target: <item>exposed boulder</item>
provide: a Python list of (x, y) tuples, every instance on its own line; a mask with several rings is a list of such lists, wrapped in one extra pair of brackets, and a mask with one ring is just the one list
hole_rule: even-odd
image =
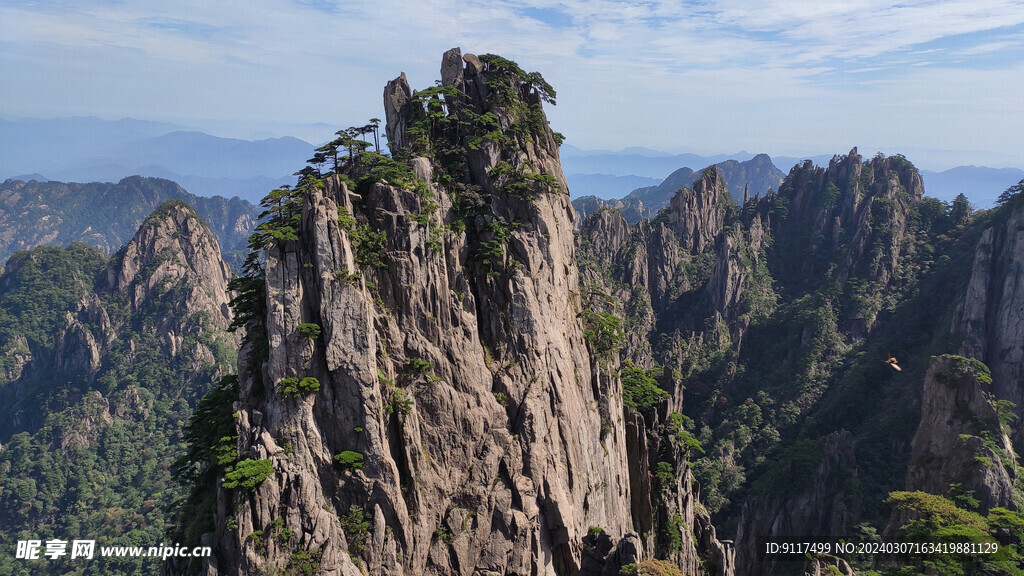
[(468, 53), (462, 57), (466, 64), (465, 72), (465, 76), (476, 76), (480, 74), (484, 71), (484, 64), (476, 55)]
[(443, 54), (441, 68), (441, 78), (443, 86), (460, 86), (463, 78), (463, 59), (460, 48), (452, 48)]

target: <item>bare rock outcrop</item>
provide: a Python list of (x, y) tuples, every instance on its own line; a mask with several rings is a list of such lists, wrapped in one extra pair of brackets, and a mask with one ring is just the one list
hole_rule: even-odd
[(461, 85), (463, 80), (463, 57), (460, 48), (452, 48), (443, 54), (441, 68), (441, 78), (443, 86), (454, 86)]
[(716, 165), (706, 169), (694, 183), (692, 188), (683, 188), (671, 199), (668, 213), (669, 221), (676, 233), (682, 248), (693, 254), (699, 254), (707, 247), (713, 244), (722, 228), (725, 217), (725, 205), (723, 201), (729, 196), (726, 187)]
[[(578, 574), (590, 526), (599, 526), (616, 542), (633, 530), (624, 434), (621, 418), (602, 434), (602, 412), (622, 414), (620, 385), (589, 352), (578, 316), (578, 277), (570, 205), (552, 133), (546, 126), (528, 134), (509, 130), (511, 142), (483, 141), (465, 156), (469, 187), (481, 200), (478, 213), (461, 221), (464, 231), (450, 232), (459, 198), (430, 180), (440, 165), (418, 158), (412, 164), (425, 187), (414, 191), (380, 181), (353, 191), (336, 176), (304, 194), (299, 239), (276, 243), (266, 253), (268, 357), (262, 366), (240, 362), (239, 450), (249, 458), (271, 460), (275, 473), (250, 495), (221, 490), (217, 555), (207, 567), (207, 574), (243, 574), (290, 567), (293, 549), (315, 552), (321, 574)], [(384, 233), (383, 268), (359, 263), (355, 230), (338, 218), (340, 210)], [(410, 116), (402, 112), (411, 92), (403, 76), (385, 90), (389, 140), (402, 147)], [(460, 82), (451, 51), (444, 59), (443, 76), (472, 96), (505, 81), (508, 70), (466, 70)], [(284, 378), (317, 378), (319, 390), (293, 399), (278, 394)], [(510, 191), (516, 177), (497, 175), (505, 167), (547, 183), (528, 194)], [(289, 542), (255, 542), (250, 535), (278, 523), (295, 534)], [(464, 104), (495, 115), (504, 127), (518, 121), (510, 111), (469, 96)], [(540, 102), (529, 86), (510, 84), (518, 100), (539, 108)], [(321, 333), (312, 339), (297, 331), (299, 324), (317, 324)], [(360, 465), (339, 465), (334, 457), (345, 452)], [(353, 515), (369, 522), (354, 532)]]
[[(450, 152), (443, 158), (413, 157), (409, 164), (415, 182), (364, 181), (355, 190), (334, 174), (302, 189), (298, 237), (272, 243), (265, 254), (266, 316), (257, 321), (239, 359), (240, 398), (236, 408), (241, 458), (269, 462), (274, 472), (250, 491), (220, 487), (214, 555), (204, 568), (207, 576), (296, 570), (296, 554), (307, 554), (322, 575), (538, 575), (617, 574), (623, 565), (643, 559), (654, 549), (643, 507), (631, 491), (648, 479), (646, 465), (633, 466), (633, 455), (647, 459), (644, 434), (626, 421), (617, 363), (585, 334), (581, 283), (573, 227), (575, 217), (559, 162), (557, 139), (543, 118), (544, 84), (504, 59), (463, 55), (454, 48), (442, 60), (442, 84), (456, 88), (445, 100), (447, 114), (466, 111), (496, 123), (469, 143), (464, 130), (444, 142)], [(691, 472), (680, 465), (675, 508), (682, 550), (674, 562), (693, 570), (712, 558), (719, 576), (732, 576), (732, 555), (697, 504)], [(404, 138), (419, 116), (403, 75), (384, 90), (389, 139), (396, 151), (411, 143)], [(628, 227), (611, 216), (599, 225), (611, 234), (597, 250), (606, 258), (629, 241)], [(317, 382), (303, 394), (284, 393), (286, 381)]]
[(1008, 437), (1004, 434), (990, 386), (991, 379), (984, 365), (977, 361), (957, 356), (941, 356), (931, 358), (923, 386), (920, 423), (914, 436), (906, 486), (907, 490), (949, 496), (952, 485), (957, 485), (973, 494), (982, 513), (994, 507), (1014, 507), (1012, 496), (1016, 469), (1014, 452)]
[[(997, 399), (1011, 401), (1016, 405), (1018, 416), (1024, 415), (1024, 389), (1020, 386), (1024, 378), (1024, 348), (1020, 344), (1024, 339), (1024, 292), (1020, 285), (1021, 272), (1024, 268), (1024, 208), (1018, 207), (1003, 224), (985, 230), (977, 243), (970, 280), (964, 298), (958, 305), (951, 328), (954, 333), (964, 336), (959, 354), (983, 361), (991, 369), (992, 391)], [(1013, 441), (1018, 450), (1024, 447), (1024, 419), (1018, 418), (1014, 424)]]
[(107, 272), (108, 289), (118, 292), (126, 298), (133, 313), (157, 306), (165, 306), (162, 315), (150, 315), (150, 328), (161, 338), (172, 358), (186, 351), (201, 362), (213, 360), (213, 352), (200, 346), (184, 350), (186, 333), (193, 332), (196, 314), (202, 314), (210, 330), (225, 332), (231, 321), (228, 286), (231, 275), (230, 269), (221, 257), (220, 247), (214, 234), (193, 209), (183, 202), (173, 201), (165, 204), (146, 219), (132, 240), (113, 257)]
[(404, 148), (407, 143), (406, 131), (412, 108), (412, 99), (413, 93), (408, 83), (405, 72), (395, 79), (388, 82), (384, 90), (385, 128), (389, 147), (393, 154)]

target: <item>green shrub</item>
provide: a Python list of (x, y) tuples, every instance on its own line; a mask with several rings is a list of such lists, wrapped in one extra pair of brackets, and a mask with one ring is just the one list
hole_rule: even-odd
[(960, 374), (969, 374), (974, 376), (978, 382), (984, 385), (992, 385), (991, 371), (986, 364), (974, 358), (969, 358), (953, 355), (948, 356), (953, 362), (953, 370)]
[(408, 366), (410, 371), (416, 374), (424, 375), (429, 374), (432, 370), (432, 364), (428, 361), (416, 357), (409, 359)]
[(334, 456), (334, 461), (343, 467), (343, 468), (356, 469), (362, 468), (364, 461), (364, 455), (358, 452), (346, 450)]
[(385, 230), (376, 231), (368, 224), (364, 224), (358, 228), (357, 237), (358, 243), (356, 249), (355, 259), (357, 263), (382, 269), (388, 267), (383, 257), (384, 245), (387, 239), (387, 235)]
[(502, 406), (507, 408), (509, 405), (509, 398), (506, 392), (499, 391), (494, 393), (495, 398)]
[(292, 553), (288, 567), (282, 574), (282, 576), (315, 576), (320, 574), (321, 557), (322, 553), (320, 550), (311, 552), (304, 550), (299, 550)]
[(626, 360), (620, 373), (623, 389), (623, 403), (635, 411), (644, 412), (650, 411), (661, 399), (669, 396), (668, 392), (658, 386), (656, 381), (643, 370)]
[(312, 323), (302, 323), (297, 326), (297, 330), (303, 335), (310, 339), (314, 339), (320, 335), (322, 331), (319, 325)]
[(232, 489), (237, 488), (242, 488), (252, 492), (259, 485), (269, 477), (274, 474), (274, 469), (271, 460), (267, 459), (258, 460), (248, 459), (239, 462), (232, 467), (225, 475), (225, 479), (222, 485), (226, 488)]
[(622, 567), (619, 572), (620, 576), (684, 576), (679, 568), (670, 562), (663, 560), (650, 559), (642, 561), (638, 564), (634, 563)]
[(625, 343), (626, 339), (622, 326), (622, 319), (613, 314), (605, 312), (597, 312), (587, 309), (579, 314), (583, 320), (584, 332), (584, 337), (598, 356), (607, 359), (615, 355)]
[(346, 535), (350, 555), (359, 556), (365, 550), (365, 546), (369, 536), (370, 520), (362, 508), (356, 505), (352, 505), (349, 509), (348, 513), (339, 518), (342, 529)]
[(299, 389), (304, 392), (315, 392), (319, 391), (320, 387), (320, 383), (318, 379), (314, 377), (304, 377), (298, 384)]
[(413, 401), (406, 397), (405, 391), (399, 388), (395, 388), (391, 390), (390, 402), (384, 407), (388, 414), (397, 414), (405, 416), (411, 413), (413, 406)]
[(320, 387), (320, 381), (316, 378), (307, 376), (300, 380), (294, 377), (281, 379), (278, 384), (280, 396), (289, 397), (297, 397), (305, 393), (311, 393), (319, 391)]
[(684, 526), (681, 516), (678, 513), (673, 515), (665, 529), (666, 543), (669, 549), (674, 552), (682, 551), (682, 533)]
[(449, 543), (453, 540), (454, 536), (450, 530), (442, 523), (435, 531), (434, 536), (437, 540), (445, 543)]
[(1016, 404), (1008, 400), (998, 400), (994, 404), (997, 412), (999, 421), (1004, 428), (1008, 426), (1014, 420), (1018, 418), (1015, 412)]
[(669, 462), (663, 461), (658, 461), (654, 468), (654, 476), (662, 488), (667, 488), (671, 489), (675, 484), (675, 471), (673, 467)]
[(282, 379), (278, 382), (279, 394), (286, 397), (296, 397), (300, 395), (298, 388), (299, 379), (292, 377)]

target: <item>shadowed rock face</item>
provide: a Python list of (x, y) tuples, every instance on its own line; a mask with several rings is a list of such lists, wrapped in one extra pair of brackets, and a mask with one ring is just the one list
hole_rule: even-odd
[(858, 513), (854, 491), (856, 480), (856, 462), (853, 452), (852, 435), (844, 430), (829, 435), (821, 446), (817, 466), (804, 471), (805, 477), (793, 477), (789, 485), (775, 487), (771, 493), (747, 500), (743, 507), (737, 538), (736, 575), (751, 575), (759, 574), (796, 575), (803, 574), (803, 558), (784, 557), (766, 558), (763, 542), (810, 541), (832, 541), (845, 535), (855, 523)]
[[(271, 460), (275, 473), (251, 493), (220, 490), (214, 559), (206, 566), (206, 574), (248, 574), (294, 566), (293, 550), (315, 552), (321, 574), (464, 574), (499, 575), (617, 573), (622, 561), (642, 559), (646, 549), (635, 529), (631, 498), (631, 468), (616, 362), (599, 359), (584, 339), (571, 207), (554, 137), (545, 120), (526, 129), (516, 128), (524, 104), (540, 111), (540, 98), (528, 84), (509, 80), (508, 70), (467, 54), (463, 71), (457, 52), (448, 52), (442, 63), (443, 82), (460, 90), (458, 106), (495, 117), (508, 137), (497, 141), (487, 138), (466, 149), (462, 185), (478, 198), (476, 212), (461, 218), (455, 208), (464, 200), (431, 176), (446, 167), (427, 157), (412, 157), (411, 167), (423, 184), (415, 191), (384, 182), (363, 183), (357, 193), (334, 175), (304, 195), (298, 239), (274, 243), (266, 253), (268, 355), (262, 364), (250, 365), (257, 345), (250, 343), (240, 354), (239, 449), (244, 458)], [(409, 126), (420, 112), (402, 102), (411, 93), (402, 75), (384, 91), (392, 151), (412, 152)], [(339, 221), (339, 211), (387, 235), (381, 251), (386, 267), (358, 264), (359, 239), (354, 228)], [(727, 574), (732, 553), (717, 541), (707, 521), (697, 539), (704, 555), (717, 551), (722, 574)], [(317, 378), (320, 390), (293, 398), (278, 394), (282, 378)], [(696, 526), (690, 475), (680, 495), (686, 526)], [(679, 534), (686, 546), (680, 561), (696, 569), (699, 560), (690, 534)], [(274, 528), (290, 530), (291, 537), (254, 541), (249, 535)], [(603, 553), (596, 555), (583, 541), (600, 527)], [(340, 465), (333, 457), (345, 451), (362, 455), (360, 465)], [(514, 100), (496, 106), (487, 94), (510, 89)], [(539, 182), (526, 191), (503, 168)], [(311, 338), (297, 330), (299, 324), (317, 324), (321, 334)], [(353, 528), (357, 516), (367, 523)]]

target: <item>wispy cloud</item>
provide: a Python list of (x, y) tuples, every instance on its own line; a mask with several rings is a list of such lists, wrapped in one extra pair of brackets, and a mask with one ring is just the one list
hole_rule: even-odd
[[(404, 69), (415, 86), (429, 86), (437, 76), (440, 52), (458, 44), (468, 51), (503, 53), (544, 74), (559, 90), (559, 106), (550, 113), (558, 128), (578, 144), (600, 146), (639, 144), (726, 149), (783, 142), (827, 147), (847, 144), (870, 127), (848, 126), (845, 117), (875, 118), (875, 133), (895, 136), (885, 122), (902, 126), (899, 136), (911, 142), (917, 129), (905, 118), (877, 117), (878, 103), (906, 97), (907, 89), (942, 95), (938, 100), (962, 99), (964, 119), (979, 115), (967, 104), (982, 95), (959, 87), (967, 70), (987, 97), (1012, 108), (1024, 87), (1024, 77), (1009, 74), (1024, 62), (1024, 14), (1019, 1), (909, 0), (896, 4), (872, 0), (821, 2), (817, 0), (529, 0), (393, 0), (389, 2), (316, 0), (179, 1), (161, 3), (99, 0), (92, 2), (7, 2), (0, 6), (0, 62), (6, 79), (0, 88), (3, 113), (42, 116), (86, 114), (174, 119), (249, 119), (253, 122), (350, 123), (380, 114), (381, 85)], [(963, 135), (974, 146), (1007, 146), (1021, 143), (1006, 128), (993, 127), (995, 133)], [(922, 134), (932, 129), (914, 113)], [(821, 125), (844, 128), (848, 135), (822, 129)]]

